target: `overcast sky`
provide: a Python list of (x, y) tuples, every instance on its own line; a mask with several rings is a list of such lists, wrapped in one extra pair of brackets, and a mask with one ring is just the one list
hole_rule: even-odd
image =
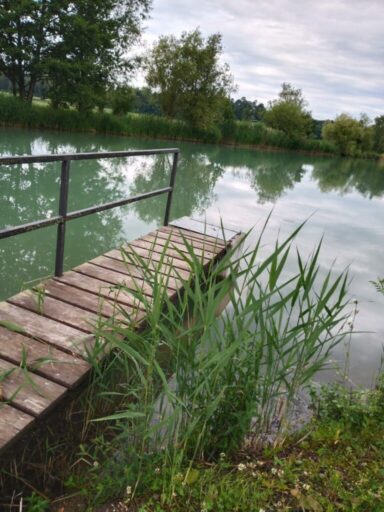
[(302, 89), (314, 116), (319, 119), (332, 118), (340, 112), (348, 112), (356, 116), (365, 111), (371, 118), (384, 113), (384, 0), (154, 0), (150, 20), (146, 22), (144, 41), (150, 47), (160, 34), (179, 34), (199, 27), (205, 36), (218, 31), (223, 35), (224, 54), (223, 59), (229, 64), (238, 88), (236, 95), (266, 103), (277, 96), (283, 81), (289, 82)]

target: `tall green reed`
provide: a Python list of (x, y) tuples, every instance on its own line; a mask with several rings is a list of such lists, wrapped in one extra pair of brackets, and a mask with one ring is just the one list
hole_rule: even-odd
[[(158, 263), (143, 258), (132, 250), (121, 252), (128, 265), (137, 265), (143, 268), (143, 277), (152, 287), (152, 297), (139, 288), (134, 292), (146, 311), (146, 323), (139, 331), (116, 324), (99, 333), (113, 350), (108, 374), (120, 377), (112, 390), (107, 378), (104, 387), (104, 397), (117, 399), (118, 407), (114, 414), (100, 420), (108, 420), (114, 424), (117, 434), (109, 448), (115, 454), (109, 457), (103, 473), (120, 475), (112, 481), (122, 489), (127, 485), (138, 487), (149, 485), (155, 466), (164, 474), (162, 494), (168, 500), (174, 490), (176, 476), (188, 479), (189, 469), (195, 460), (216, 460), (222, 452), (228, 454), (240, 448), (252, 425), (256, 435), (262, 435), (274, 419), (279, 398), (284, 397), (287, 413), (298, 390), (308, 385), (315, 374), (325, 366), (330, 352), (344, 337), (343, 325), (347, 317), (347, 272), (335, 276), (331, 270), (322, 279), (319, 274), (320, 242), (305, 262), (297, 251), (295, 275), (286, 276), (287, 261), (293, 251), (293, 242), (302, 225), (282, 242), (278, 241), (268, 258), (260, 259), (259, 254), (265, 225), (254, 247), (246, 249), (247, 235), (239, 247), (229, 250), (221, 260), (207, 269), (185, 238), (185, 250), (174, 249), (191, 270), (192, 279), (181, 279), (184, 288), (169, 297), (167, 283), (171, 277), (177, 277), (174, 267), (167, 266), (166, 247)], [(220, 316), (223, 301), (228, 304)]]

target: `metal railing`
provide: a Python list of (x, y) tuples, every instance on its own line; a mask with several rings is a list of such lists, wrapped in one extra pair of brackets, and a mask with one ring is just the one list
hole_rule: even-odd
[[(57, 234), (55, 268), (55, 276), (62, 276), (63, 270), (66, 226), (67, 222), (84, 216), (122, 206), (163, 194), (168, 193), (164, 219), (164, 225), (168, 225), (176, 176), (179, 151), (179, 148), (111, 152), (89, 153), (79, 153), (55, 155), (0, 157), (0, 165), (10, 165), (55, 162), (61, 161), (61, 173), (59, 207), (58, 215), (45, 219), (0, 230), (0, 240), (20, 234), (57, 224)], [(143, 156), (159, 155), (160, 154), (173, 154), (173, 158), (169, 186), (149, 192), (127, 198), (98, 205), (75, 211), (68, 212), (68, 201), (70, 170), (70, 161)]]

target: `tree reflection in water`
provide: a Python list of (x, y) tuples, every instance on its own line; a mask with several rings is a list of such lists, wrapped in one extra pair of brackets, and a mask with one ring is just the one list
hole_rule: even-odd
[[(236, 200), (242, 201), (241, 192), (232, 185), (238, 180), (254, 191), (257, 203), (273, 203), (303, 180), (312, 180), (321, 192), (338, 191), (341, 195), (355, 191), (367, 198), (382, 197), (384, 193), (384, 169), (373, 161), (340, 159), (274, 152), (230, 148), (215, 146), (183, 143), (179, 145), (181, 153), (171, 214), (172, 218), (203, 214), (215, 201), (220, 189), (219, 184), (224, 184)], [(154, 157), (72, 162), (68, 210), (75, 210), (168, 186), (171, 166), (171, 156), (161, 155)], [(0, 228), (46, 218), (56, 214), (58, 208), (60, 165), (56, 163), (6, 167), (0, 168)], [(117, 209), (70, 222), (67, 227), (66, 255), (65, 266), (69, 268), (117, 246), (126, 236), (124, 223), (128, 210), (130, 227), (141, 222), (149, 229), (163, 221), (166, 196), (159, 196), (135, 204), (129, 208)], [(0, 300), (17, 292), (28, 281), (53, 274), (56, 229), (52, 227), (0, 241)], [(0, 154), (7, 155), (128, 150), (176, 146), (173, 141), (147, 141), (116, 137), (103, 137), (94, 135), (32, 132), (20, 130), (2, 130), (0, 134)]]

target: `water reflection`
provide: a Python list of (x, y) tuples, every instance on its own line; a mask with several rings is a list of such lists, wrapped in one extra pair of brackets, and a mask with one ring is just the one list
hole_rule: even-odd
[[(176, 189), (172, 210), (172, 217), (177, 218), (188, 215), (203, 213), (214, 200), (214, 189), (218, 179), (224, 174), (225, 170), (221, 165), (213, 161), (204, 154), (190, 151), (183, 151), (179, 161)], [(130, 190), (133, 195), (144, 193), (168, 185), (171, 160), (165, 157), (158, 159), (157, 165), (137, 173)], [(160, 224), (164, 217), (164, 199), (159, 195), (150, 202), (135, 203), (135, 210), (140, 218), (146, 222), (155, 221)]]
[(355, 191), (369, 199), (376, 197), (382, 197), (384, 194), (384, 167), (375, 161), (367, 161), (340, 159), (335, 160), (331, 159), (331, 161), (315, 165), (312, 174), (313, 179), (317, 181), (319, 189), (323, 192), (327, 192), (336, 191), (343, 195)]
[[(362, 345), (355, 352), (355, 373), (363, 383), (368, 380), (361, 374), (379, 361), (383, 330), (382, 313), (384, 305), (382, 297), (377, 297), (369, 281), (383, 274), (382, 259), (382, 242), (384, 235), (384, 214), (382, 198), (384, 194), (384, 167), (375, 162), (257, 151), (196, 144), (180, 144), (181, 154), (171, 215), (175, 218), (186, 216), (205, 216), (215, 223), (222, 217), (226, 224), (247, 230), (265, 217), (274, 205), (275, 211), (267, 236), (266, 244), (273, 243), (278, 232), (287, 233), (296, 225), (316, 212), (299, 243), (301, 251), (308, 252), (324, 233), (326, 246), (321, 263), (324, 269), (328, 269), (336, 257), (339, 270), (350, 264), (353, 278), (351, 290), (362, 303), (358, 329), (380, 333), (359, 335)], [(74, 162), (71, 169), (69, 209), (74, 210), (142, 193), (168, 185), (171, 159), (163, 154), (157, 157)], [(76, 220), (68, 224), (65, 266), (69, 268), (117, 246), (121, 241), (138, 237), (162, 223), (166, 196), (160, 196), (133, 205)], [(56, 215), (58, 207), (60, 164), (36, 164), (31, 166), (5, 167), (0, 168), (0, 228)], [(30, 281), (53, 274), (56, 231), (53, 227), (0, 241), (0, 301), (17, 292)], [(4, 155), (98, 151), (110, 151), (167, 147), (175, 145), (166, 141), (143, 141), (119, 137), (104, 137), (92, 135), (30, 132), (19, 130), (0, 130), (0, 153)]]

